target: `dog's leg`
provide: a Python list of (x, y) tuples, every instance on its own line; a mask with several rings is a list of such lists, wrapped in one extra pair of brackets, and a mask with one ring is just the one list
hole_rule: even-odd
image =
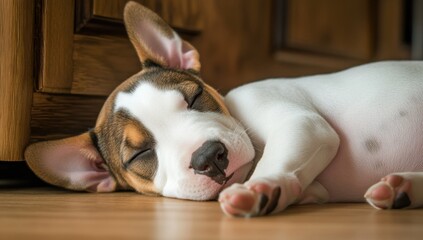
[(329, 194), (327, 190), (318, 182), (317, 181), (313, 181), (303, 192), (301, 196), (300, 196), (298, 200), (298, 204), (303, 204), (320, 203), (324, 203), (328, 201), (329, 199)]
[(369, 204), (378, 209), (393, 209), (412, 208), (423, 207), (423, 172), (406, 172), (404, 173), (394, 173), (382, 178), (382, 180), (369, 188), (365, 195), (365, 197)]
[(265, 137), (266, 144), (263, 155), (250, 179), (243, 184), (236, 184), (226, 189), (220, 194), (219, 199), (222, 209), (227, 215), (247, 217), (267, 214), (281, 211), (291, 204), (301, 201), (304, 191), (314, 180), (316, 176), (324, 170), (336, 154), (339, 144), (339, 137), (329, 124), (318, 114), (309, 114), (286, 118), (276, 126), (272, 126), (271, 131)]

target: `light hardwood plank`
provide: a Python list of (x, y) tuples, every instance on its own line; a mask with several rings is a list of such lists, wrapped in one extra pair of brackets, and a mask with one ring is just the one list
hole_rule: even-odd
[(423, 210), (387, 211), (378, 211), (365, 204), (334, 204), (297, 206), (289, 208), (283, 213), (272, 216), (249, 219), (230, 218), (223, 215), (217, 202), (197, 202), (156, 197), (149, 197), (130, 192), (125, 192), (105, 194), (76, 193), (52, 188), (19, 189), (0, 190), (0, 235), (2, 239), (155, 239), (238, 239), (242, 240), (255, 239), (414, 239), (420, 239), (423, 234)]

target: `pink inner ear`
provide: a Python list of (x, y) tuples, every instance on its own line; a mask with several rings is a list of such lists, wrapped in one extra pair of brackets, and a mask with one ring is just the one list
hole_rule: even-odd
[(141, 56), (143, 60), (150, 59), (167, 67), (179, 69), (191, 69), (199, 71), (200, 64), (199, 61), (199, 54), (193, 47), (184, 41), (172, 30), (173, 37), (169, 38), (161, 33), (159, 30), (155, 29), (155, 25), (149, 22), (140, 21), (136, 33), (137, 38), (141, 44), (147, 51), (147, 56)]
[[(76, 190), (84, 190), (94, 192), (110, 192), (116, 190), (116, 182), (107, 170), (101, 167), (103, 160), (93, 145), (83, 142), (69, 142), (69, 141), (62, 144), (55, 144), (49, 147), (45, 150), (41, 159), (42, 163), (42, 172), (40, 175), (45, 175), (54, 180), (61, 179), (66, 183), (64, 187)], [(54, 184), (56, 183), (53, 182), (46, 178), (45, 180)]]
[(115, 190), (116, 188), (116, 183), (114, 180), (107, 171), (105, 172), (84, 172), (78, 176), (78, 174), (75, 174), (74, 178), (85, 183), (86, 184), (85, 189), (86, 191), (93, 192), (111, 192)]
[(200, 65), (199, 61), (198, 60), (199, 56), (198, 58), (199, 53), (195, 50), (190, 50), (186, 52), (184, 52), (181, 66), (183, 70), (184, 69), (192, 69), (198, 71), (199, 71)]

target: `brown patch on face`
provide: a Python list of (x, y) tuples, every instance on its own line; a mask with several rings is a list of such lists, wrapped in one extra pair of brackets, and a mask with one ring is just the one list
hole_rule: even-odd
[(138, 123), (134, 120), (133, 122), (128, 124), (125, 128), (125, 134), (121, 152), (123, 156), (123, 176), (130, 185), (138, 192), (150, 195), (158, 195), (158, 192), (153, 183), (154, 178), (158, 165), (157, 155), (155, 153), (155, 144), (152, 135)]
[(230, 113), (225, 104), (222, 96), (213, 88), (206, 84), (205, 83), (205, 88), (207, 92), (211, 95), (220, 107), (225, 115), (230, 115)]
[(145, 127), (124, 110), (120, 110), (114, 113), (112, 112), (98, 134), (99, 142), (102, 147), (100, 147), (107, 157), (107, 161), (110, 169), (116, 179), (130, 186), (137, 191), (144, 194), (159, 194), (155, 188), (153, 182), (155, 174), (157, 169), (158, 163), (157, 157), (155, 153), (155, 145), (153, 136), (148, 131)]
[(124, 138), (126, 139), (125, 141), (131, 148), (135, 148), (142, 145), (142, 144), (145, 140), (145, 137), (142, 133), (141, 135), (140, 127), (132, 123), (130, 123), (126, 125), (124, 129)]
[(127, 174), (126, 177), (126, 181), (127, 181), (129, 185), (133, 186), (134, 190), (140, 193), (151, 196), (159, 196), (161, 195), (156, 188), (153, 183), (154, 182), (141, 178), (140, 178), (135, 175), (131, 174)]
[(128, 189), (135, 188), (131, 185), (129, 185), (124, 176), (124, 172), (122, 170), (121, 148), (118, 146), (121, 146), (124, 139), (122, 130), (126, 123), (131, 122), (129, 114), (114, 114), (114, 103), (117, 95), (121, 92), (125, 92), (129, 91), (142, 80), (142, 76), (147, 70), (142, 70), (125, 81), (116, 88), (109, 96), (106, 100), (100, 112), (96, 122), (96, 125), (93, 131), (97, 137), (98, 148), (109, 168), (110, 173), (113, 175), (120, 189)]

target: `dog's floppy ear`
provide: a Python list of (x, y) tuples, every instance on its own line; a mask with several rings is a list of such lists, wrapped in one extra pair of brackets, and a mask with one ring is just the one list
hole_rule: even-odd
[(25, 151), (25, 159), (32, 170), (43, 180), (51, 184), (69, 189), (75, 190), (95, 192), (110, 192), (116, 190), (116, 182), (104, 166), (104, 161), (99, 153), (93, 144), (92, 140), (89, 133), (85, 133), (77, 136), (58, 140), (41, 142), (30, 145)]
[(135, 48), (142, 63), (144, 63), (149, 60), (161, 66), (179, 69), (192, 70), (199, 72), (200, 68), (199, 55), (196, 49), (191, 45), (181, 39), (175, 31), (174, 31), (157, 14), (135, 2), (130, 2), (126, 4), (124, 11), (124, 21), (130, 39)]

